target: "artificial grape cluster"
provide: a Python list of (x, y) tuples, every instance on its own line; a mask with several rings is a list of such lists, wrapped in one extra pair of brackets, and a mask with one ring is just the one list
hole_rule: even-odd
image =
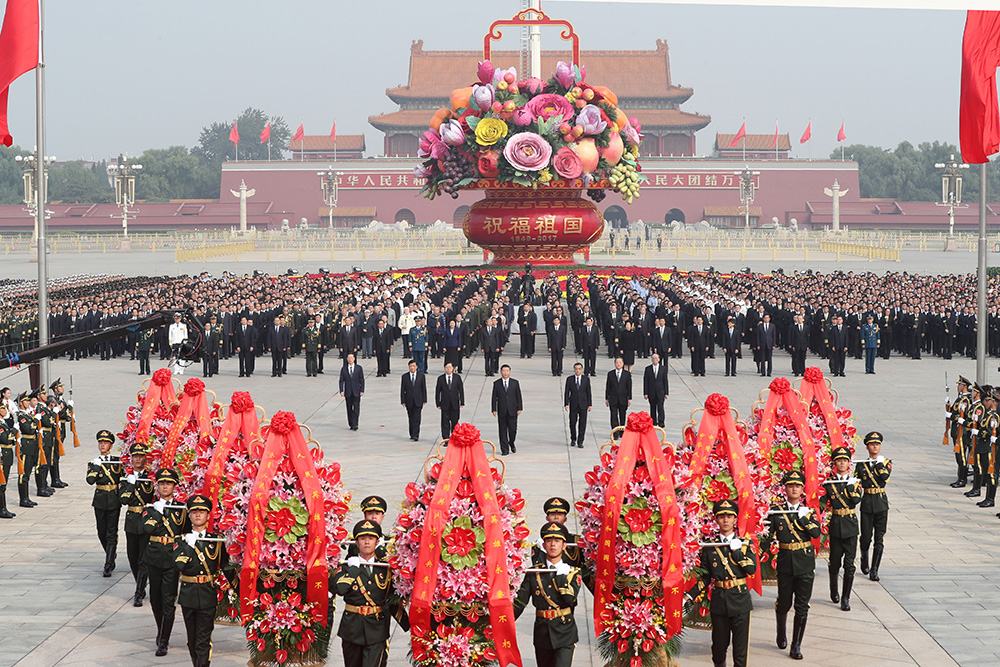
[(587, 192), (588, 196), (596, 203), (600, 203), (604, 200), (606, 196), (606, 192), (602, 189), (589, 189)]
[(634, 165), (621, 161), (613, 168), (609, 178), (612, 187), (621, 193), (623, 199), (628, 203), (632, 203), (633, 199), (639, 196), (639, 181), (637, 171)]
[(448, 194), (454, 199), (458, 198), (460, 189), (458, 183), (466, 177), (474, 177), (478, 174), (475, 161), (467, 155), (459, 151), (450, 151), (442, 160), (444, 167), (444, 179), (441, 187), (442, 191)]

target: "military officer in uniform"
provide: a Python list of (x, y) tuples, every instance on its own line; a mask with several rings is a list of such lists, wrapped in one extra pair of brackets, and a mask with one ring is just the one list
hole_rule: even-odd
[[(381, 527), (387, 508), (387, 503), (384, 498), (376, 495), (370, 495), (361, 500), (360, 508), (363, 513), (364, 519), (376, 523)], [(388, 557), (386, 547), (386, 543), (384, 537), (379, 537), (376, 547), (376, 556), (382, 561), (387, 561)], [(356, 542), (351, 542), (348, 547), (347, 557), (357, 556), (359, 552)]]
[[(56, 417), (57, 429), (60, 444), (67, 443), (67, 436), (75, 434), (74, 408), (72, 399), (65, 400), (65, 387), (59, 378), (49, 386), (49, 395), (57, 400), (57, 405), (54, 410)], [(53, 459), (50, 463), (51, 483), (52, 488), (65, 488), (70, 486), (61, 479), (60, 468), (60, 461), (63, 455), (61, 446), (54, 451)], [(70, 429), (66, 428), (69, 423)]]
[(11, 470), (15, 457), (15, 452), (17, 448), (17, 431), (7, 423), (9, 409), (6, 403), (0, 401), (0, 469), (2, 469), (3, 481), (0, 485), (0, 519), (10, 519), (17, 516), (8, 510), (6, 500), (7, 483), (10, 478)]
[(303, 333), (303, 339), (306, 356), (306, 369), (307, 377), (316, 377), (318, 373), (318, 361), (319, 349), (321, 345), (319, 329), (314, 320), (310, 319)]
[(965, 425), (969, 422), (966, 417), (970, 413), (973, 400), (969, 391), (970, 383), (966, 378), (960, 375), (957, 384), (958, 395), (946, 414), (946, 419), (950, 428), (950, 436), (954, 446), (954, 450), (957, 466), (957, 480), (949, 485), (953, 488), (963, 488), (967, 485), (968, 471), (968, 451), (966, 445), (969, 428)]
[(728, 646), (732, 640), (734, 667), (746, 667), (747, 661), (751, 610), (753, 605), (746, 579), (757, 571), (757, 562), (752, 541), (740, 539), (735, 531), (738, 514), (738, 504), (730, 499), (723, 499), (714, 504), (713, 513), (719, 528), (719, 537), (711, 541), (725, 544), (725, 546), (703, 546), (700, 555), (700, 567), (703, 572), (688, 591), (688, 598), (697, 597), (713, 580), (715, 584), (710, 604), (710, 611), (712, 622), (712, 657), (714, 665), (725, 665)]
[(802, 472), (793, 470), (786, 475), (784, 483), (787, 502), (772, 507), (770, 515), (770, 536), (772, 541), (777, 540), (779, 547), (776, 564), (778, 591), (775, 605), (777, 630), (776, 641), (778, 648), (783, 649), (788, 645), (786, 634), (787, 614), (794, 604), (793, 632), (789, 656), (796, 660), (803, 659), (801, 648), (815, 576), (815, 552), (811, 540), (820, 537), (820, 527), (815, 513), (805, 504), (803, 496), (805, 477)]
[(996, 477), (993, 467), (998, 427), (1000, 423), (1000, 414), (997, 410), (997, 403), (996, 388), (990, 388), (984, 387), (985, 394), (982, 398), (984, 409), (978, 423), (975, 428), (975, 457), (976, 471), (979, 482), (976, 486), (983, 485), (986, 489), (985, 499), (977, 503), (977, 506), (985, 508), (994, 507), (996, 492)]
[(151, 375), (150, 360), (150, 355), (154, 342), (154, 331), (151, 329), (144, 329), (138, 331), (136, 335), (136, 353), (139, 363), (139, 375)]
[(133, 597), (133, 606), (141, 607), (146, 594), (146, 587), (148, 576), (143, 560), (146, 547), (149, 541), (149, 535), (143, 530), (142, 515), (144, 508), (156, 499), (155, 477), (147, 467), (147, 455), (149, 451), (146, 445), (136, 442), (130, 447), (130, 454), (132, 469), (120, 482), (119, 493), (121, 504), (127, 506), (125, 522), (125, 530), (128, 560), (136, 585)]
[(33, 414), (29, 412), (30, 397), (27, 392), (22, 392), (18, 397), (17, 401), (20, 409), (17, 415), (17, 423), (20, 434), (20, 465), (18, 471), (18, 481), (19, 503), (21, 507), (29, 508), (38, 505), (28, 497), (28, 486), (34, 469), (39, 459), (40, 448), (39, 435), (39, 423)]
[[(544, 503), (543, 508), (548, 523), (557, 523), (565, 527), (570, 509), (570, 504), (566, 499), (559, 497), (551, 497)], [(576, 535), (570, 533), (567, 527), (566, 532), (566, 542), (564, 543), (561, 558), (572, 566), (583, 570), (585, 566), (582, 550), (578, 546)], [(533, 556), (544, 556), (544, 538), (540, 537), (536, 545), (533, 549)]]
[[(883, 539), (886, 531), (889, 505), (885, 487), (891, 474), (891, 461), (880, 454), (883, 437), (881, 433), (874, 431), (865, 436), (864, 443), (868, 451), (868, 460), (857, 462), (855, 474), (861, 481), (864, 495), (861, 501), (861, 571), (869, 576), (872, 581), (879, 581), (879, 568), (883, 553)], [(869, 569), (868, 550), (874, 535), (874, 547)]]
[(573, 616), (582, 583), (582, 576), (579, 568), (571, 565), (563, 558), (564, 547), (569, 538), (569, 533), (561, 523), (549, 522), (542, 526), (540, 533), (543, 543), (542, 553), (535, 552), (532, 557), (532, 568), (552, 571), (527, 573), (513, 604), (516, 618), (520, 616), (530, 599), (536, 610), (533, 638), (537, 667), (571, 667), (578, 636), (578, 630)]
[(383, 565), (376, 552), (382, 532), (379, 524), (367, 519), (359, 522), (354, 526), (353, 535), (359, 555), (349, 557), (331, 577), (331, 593), (344, 598), (345, 608), (337, 634), (341, 638), (345, 667), (386, 667), (391, 615), (404, 630), (409, 630), (408, 618), (402, 606), (389, 603), (394, 596), (390, 569)]
[(876, 353), (880, 344), (879, 327), (874, 322), (874, 315), (869, 313), (866, 319), (866, 323), (861, 328), (861, 341), (865, 356), (865, 360), (866, 374), (875, 374), (874, 370)]
[(220, 534), (208, 532), (207, 526), (212, 507), (212, 501), (205, 495), (196, 494), (187, 499), (186, 504), (191, 530), (174, 544), (173, 559), (179, 573), (180, 585), (178, 601), (182, 609), (187, 635), (188, 646), (193, 667), (209, 667), (212, 651), (212, 635), (218, 601), (217, 584), (223, 588), (229, 585), (225, 576), (221, 576), (221, 570), (229, 561), (224, 539)]
[[(832, 455), (835, 470), (833, 474), (824, 484), (825, 493), (824, 501), (830, 514), (830, 520), (828, 528), (830, 555), (829, 561), (830, 595), (833, 603), (839, 602), (843, 611), (850, 611), (850, 598), (855, 572), (855, 561), (859, 531), (859, 526), (855, 508), (862, 500), (862, 493), (859, 479), (853, 475), (850, 469), (851, 461), (851, 451), (845, 446), (834, 448)], [(838, 587), (838, 576), (842, 563), (844, 572), (842, 595)]]
[(963, 432), (963, 448), (967, 465), (972, 468), (973, 476), (973, 489), (964, 493), (965, 497), (977, 497), (981, 494), (980, 483), (976, 481), (975, 450), (975, 437), (978, 432), (978, 424), (985, 409), (982, 401), (983, 389), (977, 383), (973, 383), (970, 408), (966, 413)]
[(57, 419), (55, 414), (49, 406), (45, 386), (35, 389), (34, 395), (38, 402), (35, 408), (35, 415), (38, 420), (41, 452), (35, 474), (36, 488), (37, 495), (44, 497), (49, 497), (55, 494), (54, 488), (48, 485), (48, 476), (51, 463), (58, 452), (57, 447), (55, 429), (57, 425)]
[(175, 603), (177, 595), (179, 574), (173, 559), (173, 548), (177, 538), (190, 530), (186, 507), (176, 503), (173, 496), (179, 477), (175, 469), (163, 468), (156, 474), (158, 499), (143, 509), (142, 518), (143, 531), (150, 537), (143, 558), (148, 574), (150, 589), (150, 601), (157, 627), (156, 656), (167, 655), (175, 613)]
[(103, 577), (110, 577), (115, 567), (121, 504), (119, 493), (119, 485), (122, 475), (123, 468), (120, 460), (109, 455), (116, 437), (108, 429), (102, 429), (96, 435), (100, 455), (88, 463), (86, 482), (95, 487), (92, 503), (95, 513), (98, 536), (105, 555), (105, 562), (103, 572)]

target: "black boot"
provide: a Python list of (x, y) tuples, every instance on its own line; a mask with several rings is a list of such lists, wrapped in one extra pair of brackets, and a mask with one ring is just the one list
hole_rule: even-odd
[(108, 544), (105, 550), (106, 556), (103, 572), (103, 578), (111, 577), (115, 568), (116, 552), (116, 544)]
[(800, 651), (805, 629), (807, 616), (803, 616), (795, 615), (793, 619), (793, 632), (789, 656), (795, 660), (803, 660), (803, 655)]
[(6, 504), (6, 484), (0, 486), (0, 519), (7, 519), (14, 518), (15, 514), (9, 511)]
[(22, 507), (29, 508), (34, 507), (38, 504), (32, 501), (28, 496), (28, 480), (26, 479), (18, 482), (19, 499), (19, 505)]
[(881, 559), (882, 559), (883, 549), (879, 547), (873, 549), (872, 561), (869, 576), (870, 580), (875, 581), (879, 581), (879, 570)]
[(787, 646), (786, 624), (787, 618), (787, 612), (781, 613), (776, 612), (776, 644), (779, 649), (785, 649)]
[(863, 548), (861, 551), (861, 560), (860, 569), (864, 575), (869, 573), (869, 557), (867, 548)]
[(160, 625), (160, 630), (157, 647), (155, 654), (156, 656), (161, 657), (167, 655), (169, 644), (169, 640), (173, 623), (173, 618), (168, 619), (164, 618)]
[(136, 586), (133, 598), (133, 607), (142, 607), (142, 600), (144, 599), (147, 579), (147, 572), (140, 564), (140, 569), (137, 577)]
[(829, 568), (830, 595), (832, 603), (838, 603), (840, 600), (838, 581), (839, 568), (835, 569), (831, 565)]
[(49, 489), (46, 484), (47, 465), (38, 469), (35, 476), (36, 486), (36, 495), (43, 497), (49, 497), (54, 495), (54, 491)]
[(51, 466), (51, 480), (52, 478), (51, 486), (55, 488), (65, 488), (69, 486), (66, 482), (62, 481), (59, 468), (60, 459), (58, 457)]
[(854, 577), (854, 575), (845, 574), (843, 580), (843, 591), (841, 597), (841, 611), (850, 611), (851, 609), (849, 600), (851, 594)]

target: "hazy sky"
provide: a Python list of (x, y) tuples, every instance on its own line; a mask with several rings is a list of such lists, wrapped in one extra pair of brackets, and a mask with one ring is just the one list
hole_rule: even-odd
[[(384, 89), (406, 83), (411, 40), (422, 39), (426, 50), (479, 49), (491, 20), (513, 16), (519, 1), (441, 3), (418, 0), (313, 1), (213, 0), (159, 2), (108, 0), (46, 0), (47, 152), (61, 159), (98, 158), (172, 145), (194, 146), (203, 125), (232, 118), (250, 105), (284, 117), (293, 130), (302, 119), (307, 134), (328, 133), (335, 117), (340, 134), (366, 133), (369, 153), (381, 152), (382, 134), (367, 124), (368, 115), (395, 110)], [(748, 132), (771, 134), (777, 117), (781, 131), (791, 133), (795, 154), (808, 157), (810, 149), (797, 142), (811, 116), (813, 133), (812, 157), (823, 157), (836, 147), (836, 133), (844, 117), (848, 141), (893, 147), (901, 141), (956, 141), (963, 11), (833, 9), (552, 2), (542, 6), (552, 16), (573, 21), (584, 49), (654, 49), (657, 37), (669, 40), (674, 83), (695, 88), (695, 95), (681, 108), (712, 115), (712, 123), (698, 134), (698, 153), (710, 154), (715, 132), (735, 132), (746, 115)], [(10, 96), (10, 126), (16, 144), (30, 148), (34, 143), (34, 76), (28, 73), (13, 85)], [(545, 50), (561, 43), (554, 31), (542, 33)], [(517, 31), (511, 29), (500, 47), (517, 48)]]

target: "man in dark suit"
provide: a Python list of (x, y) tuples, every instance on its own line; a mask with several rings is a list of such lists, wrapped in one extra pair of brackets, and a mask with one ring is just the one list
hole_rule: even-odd
[(791, 326), (788, 337), (788, 348), (792, 358), (792, 369), (793, 375), (797, 377), (804, 374), (806, 353), (809, 340), (809, 333), (804, 321), (804, 317), (800, 314), (794, 315), (794, 322)]
[(521, 347), (521, 358), (530, 358), (533, 356), (535, 347), (535, 336), (537, 329), (537, 316), (533, 308), (529, 303), (525, 303), (518, 315), (518, 322)]
[(496, 318), (490, 317), (480, 331), (480, 342), (484, 356), (485, 376), (494, 376), (498, 369), (499, 359), (503, 344), (504, 333), (497, 325)]
[(274, 318), (272, 326), (268, 328), (268, 345), (270, 349), (272, 358), (272, 377), (280, 377), (284, 374), (287, 361), (287, 356), (291, 343), (291, 338), (289, 328), (282, 325), (282, 318), (278, 316)]
[(254, 351), (257, 341), (256, 329), (250, 325), (246, 317), (241, 317), (240, 322), (233, 334), (235, 340), (236, 350), (239, 360), (239, 377), (248, 377), (252, 374), (253, 368)]
[(661, 363), (660, 356), (654, 352), (651, 357), (651, 365), (647, 366), (644, 372), (643, 383), (643, 390), (644, 398), (649, 401), (650, 412), (654, 425), (661, 427), (665, 427), (665, 418), (664, 403), (669, 394), (668, 369)]
[(500, 368), (501, 379), (494, 381), (491, 402), (491, 410), (498, 420), (501, 454), (516, 453), (516, 446), (517, 420), (523, 409), (522, 395), (518, 381), (510, 377), (511, 371), (509, 365), (505, 364)]
[(563, 358), (564, 352), (567, 342), (567, 329), (565, 323), (558, 317), (554, 317), (551, 324), (547, 328), (546, 332), (548, 349), (550, 353), (551, 361), (551, 370), (553, 376), (561, 376), (563, 371)]
[(578, 362), (574, 364), (574, 374), (567, 378), (564, 394), (564, 407), (569, 413), (569, 426), (571, 438), (570, 446), (575, 445), (579, 448), (583, 448), (583, 441), (585, 436), (588, 414), (592, 408), (592, 391), (589, 376), (585, 375), (583, 365)]
[(708, 353), (710, 332), (708, 328), (704, 326), (702, 315), (694, 315), (694, 322), (688, 329), (686, 333), (687, 341), (688, 346), (691, 352), (691, 371), (693, 376), (705, 376), (705, 358)]
[(736, 376), (737, 359), (741, 356), (741, 351), (742, 333), (736, 326), (736, 319), (730, 316), (727, 321), (726, 326), (720, 333), (720, 343), (724, 350), (726, 363), (726, 376)]
[(416, 360), (410, 360), (408, 372), (402, 374), (401, 380), (400, 397), (401, 404), (405, 407), (408, 415), (409, 434), (411, 441), (419, 441), (419, 436), (422, 412), (423, 407), (427, 401), (426, 379), (424, 373), (419, 371)]
[(386, 320), (379, 320), (373, 335), (373, 347), (377, 360), (377, 373), (376, 377), (386, 377), (389, 373), (389, 367), (392, 344), (392, 340), (390, 332), (386, 324)]
[(338, 347), (345, 366), (347, 365), (347, 357), (348, 353), (352, 353), (356, 354), (360, 347), (361, 333), (356, 325), (352, 316), (346, 316), (338, 334)]
[(585, 321), (584, 327), (582, 331), (582, 345), (584, 364), (584, 374), (592, 377), (596, 376), (596, 361), (597, 353), (600, 343), (600, 338), (599, 329), (595, 323), (593, 316), (588, 316)]
[[(620, 357), (615, 357), (615, 368), (608, 372), (606, 384), (606, 405), (610, 410), (611, 429), (620, 426), (624, 426), (626, 422), (627, 412), (632, 400), (632, 384), (630, 371), (624, 369), (624, 360)], [(621, 438), (621, 432), (615, 433), (615, 439)]]
[(341, 370), (339, 382), (339, 388), (340, 394), (346, 401), (348, 423), (350, 430), (357, 432), (360, 409), (360, 401), (365, 389), (365, 380), (363, 371), (360, 366), (356, 364), (355, 354), (351, 352), (345, 356), (346, 365)]
[(770, 314), (765, 313), (757, 327), (756, 342), (758, 354), (758, 365), (761, 376), (771, 376), (772, 372), (772, 361), (773, 351), (776, 346), (776, 329), (775, 324), (771, 323)]
[(651, 344), (653, 351), (660, 355), (661, 360), (667, 358), (671, 353), (671, 341), (672, 337), (671, 330), (667, 327), (665, 318), (657, 318), (655, 326), (651, 333)]
[(461, 409), (464, 405), (464, 389), (461, 377), (454, 370), (453, 363), (445, 363), (445, 371), (437, 380), (435, 392), (435, 402), (441, 413), (442, 439), (448, 439), (453, 429), (459, 422)]
[(843, 320), (840, 316), (836, 316), (830, 329), (828, 340), (828, 350), (830, 362), (830, 371), (833, 376), (845, 376), (844, 370), (848, 344), (847, 333), (846, 329), (843, 325)]

